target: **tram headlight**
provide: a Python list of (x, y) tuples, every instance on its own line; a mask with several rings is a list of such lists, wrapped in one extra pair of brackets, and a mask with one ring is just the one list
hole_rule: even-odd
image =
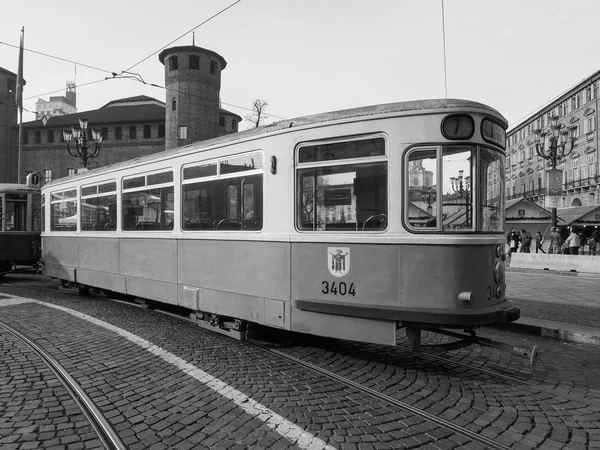
[(504, 245), (497, 245), (496, 250), (496, 256), (497, 258), (501, 258), (504, 253)]
[(502, 288), (499, 286), (497, 286), (496, 289), (496, 296), (499, 300), (502, 294)]
[(505, 281), (505, 268), (503, 263), (501, 262), (496, 262), (494, 269), (494, 279), (497, 285), (503, 285)]

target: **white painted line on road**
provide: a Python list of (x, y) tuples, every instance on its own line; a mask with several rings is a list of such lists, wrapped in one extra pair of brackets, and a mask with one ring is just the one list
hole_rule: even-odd
[(21, 297), (12, 296), (8, 299), (0, 298), (0, 306), (20, 305), (26, 303), (36, 303), (62, 311), (111, 331), (139, 346), (168, 363), (173, 365), (185, 373), (209, 387), (216, 392), (232, 401), (249, 414), (262, 421), (270, 428), (292, 443), (298, 445), (301, 449), (314, 450), (324, 449), (329, 450), (335, 450), (335, 447), (329, 445), (309, 432), (301, 428), (219, 379), (210, 375), (187, 361), (140, 337), (134, 334), (103, 321), (71, 309), (38, 300)]

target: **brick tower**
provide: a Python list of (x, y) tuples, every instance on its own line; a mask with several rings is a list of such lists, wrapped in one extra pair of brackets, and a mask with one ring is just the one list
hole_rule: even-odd
[(0, 183), (17, 183), (18, 147), (18, 125), (17, 120), (18, 116), (15, 98), (16, 83), (17, 75), (0, 67)]
[(219, 136), (220, 93), (221, 79), (221, 72), (226, 66), (226, 60), (216, 52), (192, 45), (175, 47), (163, 50), (159, 55), (159, 59), (165, 68), (166, 103), (165, 126), (165, 148), (169, 149)]

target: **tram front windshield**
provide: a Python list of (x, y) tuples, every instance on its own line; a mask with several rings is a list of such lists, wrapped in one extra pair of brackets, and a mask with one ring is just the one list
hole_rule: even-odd
[(406, 179), (408, 197), (407, 201), (408, 225), (421, 231), (463, 232), (467, 231), (492, 232), (502, 232), (504, 220), (504, 156), (501, 152), (482, 147), (467, 145), (418, 148), (411, 150), (408, 155)]

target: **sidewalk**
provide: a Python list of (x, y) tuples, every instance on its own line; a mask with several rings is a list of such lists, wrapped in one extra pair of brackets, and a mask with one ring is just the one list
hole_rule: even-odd
[(566, 272), (526, 269), (506, 269), (507, 299), (521, 309), (521, 319), (505, 326), (523, 332), (552, 338), (570, 342), (600, 345), (600, 274), (586, 274), (578, 272)]

